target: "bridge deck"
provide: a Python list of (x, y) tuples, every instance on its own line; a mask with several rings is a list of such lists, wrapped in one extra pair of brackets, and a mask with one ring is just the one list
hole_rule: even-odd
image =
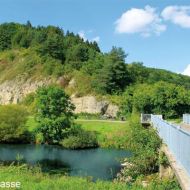
[(190, 124), (181, 123), (180, 126), (181, 128), (189, 132), (190, 132)]

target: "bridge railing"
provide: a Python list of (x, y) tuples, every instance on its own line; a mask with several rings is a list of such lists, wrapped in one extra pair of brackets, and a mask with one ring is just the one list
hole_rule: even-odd
[(190, 124), (190, 114), (183, 114), (183, 123), (188, 124)]
[(180, 128), (180, 126), (172, 125), (174, 124), (169, 123), (161, 118), (155, 115), (151, 115), (151, 121), (153, 125), (153, 127), (157, 130), (160, 137), (163, 141), (168, 147), (171, 152), (174, 156), (177, 161), (182, 165), (189, 175), (190, 177), (190, 133)]

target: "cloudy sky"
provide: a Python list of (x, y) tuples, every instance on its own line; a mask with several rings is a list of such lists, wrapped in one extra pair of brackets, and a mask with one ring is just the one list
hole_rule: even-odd
[(161, 68), (190, 75), (190, 0), (148, 0), (150, 1), (142, 0), (0, 0), (0, 23), (13, 21), (22, 23), (26, 23), (27, 19), (31, 21), (33, 25), (54, 25), (62, 27), (65, 30), (69, 30), (79, 34), (83, 38), (92, 41), (97, 41), (101, 47), (102, 51), (106, 52), (110, 50), (112, 46), (122, 47), (129, 55), (127, 59), (128, 63), (135, 61), (139, 61), (144, 63), (144, 65), (157, 68)]

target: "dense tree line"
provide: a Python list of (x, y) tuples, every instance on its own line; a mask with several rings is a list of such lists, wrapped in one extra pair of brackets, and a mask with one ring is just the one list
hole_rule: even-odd
[(184, 86), (186, 88), (190, 89), (190, 77), (180, 74), (173, 73), (173, 72), (161, 69), (149, 68), (144, 66), (143, 63), (134, 62), (136, 63), (128, 64), (127, 67), (128, 71), (132, 80), (132, 83), (139, 84), (140, 82), (140, 84), (144, 83), (153, 84), (157, 82), (162, 81), (169, 83), (171, 83)]
[[(75, 78), (75, 85), (70, 90), (72, 94), (84, 95), (92, 93), (104, 95), (110, 94), (115, 95), (124, 96), (123, 100), (127, 100), (122, 104), (125, 105), (124, 113), (129, 113), (135, 111), (149, 113), (163, 113), (168, 116), (178, 116), (185, 112), (189, 112), (189, 101), (190, 77), (160, 69), (148, 68), (137, 62), (130, 64), (126, 64), (126, 54), (121, 48), (113, 47), (110, 52), (106, 53), (101, 52), (97, 43), (82, 39), (79, 35), (68, 31), (64, 32), (62, 28), (51, 26), (40, 26), (34, 27), (29, 21), (26, 24), (6, 23), (0, 25), (0, 54), (5, 52), (4, 57), (8, 56), (7, 60), (0, 59), (0, 63), (13, 62), (10, 64), (0, 64), (0, 74), (6, 73), (6, 69), (10, 65), (11, 76), (17, 76), (18, 74), (29, 73), (29, 77), (35, 75), (35, 73), (42, 75), (44, 73), (48, 76), (55, 75), (56, 77), (63, 76), (64, 80), (62, 82), (64, 87), (67, 85), (69, 80)], [(21, 59), (22, 55), (26, 57)]]
[(10, 49), (16, 49), (29, 48), (34, 51), (42, 58), (43, 58), (41, 62), (45, 62), (45, 69), (50, 75), (56, 68), (60, 74), (64, 73), (59, 70), (65, 70), (65, 72), (70, 73), (76, 70), (81, 70), (87, 72), (91, 79), (92, 83), (90, 83), (92, 87), (99, 93), (112, 93), (118, 91), (122, 91), (126, 86), (129, 82), (127, 72), (125, 61), (125, 53), (119, 48), (113, 48), (110, 53), (105, 54), (101, 52), (96, 42), (91, 42), (83, 40), (80, 36), (68, 31), (66, 33), (60, 28), (52, 26), (42, 27), (43, 26), (33, 27), (30, 22), (26, 22), (28, 23), (24, 25), (13, 23), (7, 23), (0, 25), (0, 51), (4, 51)]
[(100, 50), (96, 42), (87, 42), (89, 41), (84, 42), (84, 40), (77, 35), (68, 31), (65, 35), (64, 32), (61, 28), (52, 26), (42, 27), (44, 26), (33, 27), (29, 21), (28, 21), (26, 25), (23, 25), (15, 23), (5, 23), (0, 25), (0, 51), (13, 48), (24, 48), (35, 47), (36, 51), (37, 51), (42, 55), (48, 55), (52, 57), (60, 60), (64, 62), (69, 60), (76, 61), (84, 61), (88, 60), (89, 56), (89, 49), (95, 52), (99, 52)]
[(122, 110), (125, 116), (133, 112), (142, 113), (148, 113), (161, 114), (165, 116), (163, 117), (170, 118), (181, 117), (183, 113), (189, 113), (190, 111), (190, 90), (187, 90), (182, 86), (177, 85), (164, 82), (159, 82), (152, 85), (144, 83), (145, 84), (139, 84), (135, 86), (128, 88), (124, 94), (123, 95)]
[[(78, 91), (83, 91), (84, 94), (90, 92), (95, 92), (99, 94), (119, 94), (125, 90), (129, 85), (143, 83), (153, 84), (159, 81), (164, 81), (170, 83), (178, 84), (190, 89), (190, 78), (164, 70), (144, 67), (142, 63), (138, 63), (126, 64), (126, 53), (120, 48), (113, 47), (109, 53), (102, 53), (96, 42), (90, 42), (83, 39), (78, 35), (68, 31), (64, 32), (62, 28), (51, 26), (44, 27), (40, 26), (35, 27), (28, 21), (26, 24), (6, 23), (0, 25), (0, 52), (11, 49), (15, 50), (30, 49), (31, 57), (28, 58), (29, 61), (23, 66), (27, 72), (38, 62), (43, 63), (43, 70), (49, 75), (55, 72), (57, 76), (70, 74), (75, 77), (76, 77), (79, 84), (77, 83)], [(15, 55), (11, 55), (11, 59), (13, 59)], [(86, 84), (83, 83), (84, 80)]]

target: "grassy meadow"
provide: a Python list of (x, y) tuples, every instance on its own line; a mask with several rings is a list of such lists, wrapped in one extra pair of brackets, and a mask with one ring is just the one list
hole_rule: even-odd
[[(92, 131), (96, 132), (99, 146), (102, 147), (109, 148), (107, 147), (114, 148), (123, 148), (126, 140), (126, 136), (127, 132), (129, 129), (129, 124), (128, 122), (105, 120), (88, 120), (78, 119), (74, 121), (81, 126), (85, 131)], [(27, 124), (28, 130), (31, 132), (35, 130), (37, 126), (37, 122), (36, 122), (34, 117), (33, 116), (29, 116), (31, 117), (28, 117)]]
[(99, 146), (103, 147), (124, 148), (124, 146), (125, 146), (127, 130), (129, 130), (129, 126), (128, 122), (111, 121), (93, 120), (76, 120), (77, 123), (81, 125), (84, 130), (89, 131), (95, 131), (97, 134), (98, 142)]

